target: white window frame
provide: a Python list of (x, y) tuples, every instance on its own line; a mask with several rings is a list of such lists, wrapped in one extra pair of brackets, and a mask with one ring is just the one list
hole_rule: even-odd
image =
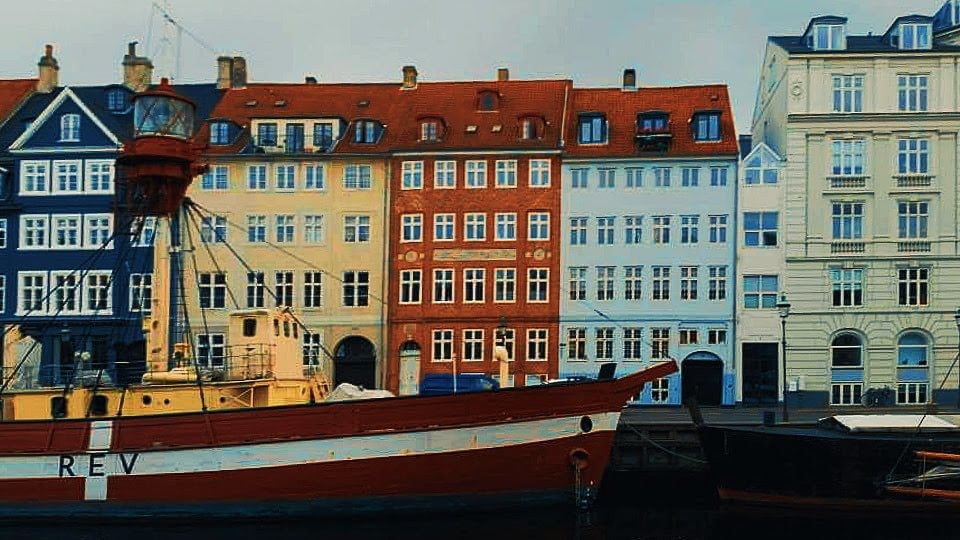
[[(51, 182), (52, 178), (50, 161), (46, 160), (25, 160), (20, 162), (20, 178), (19, 195), (26, 196), (47, 195), (51, 189)], [(27, 188), (32, 186), (32, 190)]]
[[(86, 276), (80, 272), (64, 270), (62, 271), (51, 271), (49, 275), (48, 287), (49, 293), (48, 304), (50, 313), (58, 315), (77, 315), (84, 311), (84, 295)], [(61, 302), (68, 302), (60, 295), (72, 290), (71, 307), (61, 306)], [(62, 279), (67, 287), (62, 287), (58, 281)]]
[(60, 137), (59, 142), (80, 142), (80, 133), (81, 121), (80, 114), (74, 113), (62, 114), (60, 118)]
[(296, 189), (297, 165), (288, 163), (275, 164), (273, 168), (274, 178), (274, 192), (294, 192)]
[(422, 242), (423, 238), (423, 214), (401, 214), (401, 235), (400, 242), (405, 243)]
[(465, 162), (465, 189), (481, 189), (487, 187), (487, 160), (469, 160)]
[(510, 160), (496, 160), (496, 188), (517, 188), (517, 160), (514, 159)]
[(153, 289), (153, 273), (131, 273), (129, 276), (129, 311), (136, 313), (151, 313)]
[(436, 160), (434, 163), (434, 189), (456, 189), (456, 161), (452, 160)]
[(834, 74), (832, 77), (832, 111), (835, 113), (859, 113), (863, 112), (864, 99), (865, 77), (861, 74)]
[[(47, 272), (41, 271), (26, 271), (17, 273), (17, 299), (16, 314), (20, 316), (33, 316), (46, 314), (49, 304), (48, 289), (49, 291), (49, 277)], [(31, 279), (30, 290), (30, 294), (27, 293), (27, 287), (26, 280)], [(39, 278), (41, 282), (39, 285), (33, 282), (34, 278)], [(31, 302), (28, 308), (27, 304), (28, 296)]]
[(247, 191), (266, 191), (267, 187), (269, 183), (268, 174), (269, 167), (265, 164), (253, 164), (247, 166)]
[(0, 218), (0, 249), (3, 249), (7, 247), (8, 229), (8, 222), (6, 218)]
[[(18, 250), (38, 250), (47, 249), (51, 242), (51, 220), (49, 215), (45, 214), (22, 214), (20, 217)], [(33, 242), (28, 244), (28, 231), (40, 231), (42, 234), (42, 239), (37, 239), (35, 234)], [(42, 223), (42, 227), (28, 227), (27, 222)]]
[(399, 288), (399, 303), (404, 305), (421, 304), (423, 293), (422, 269), (405, 269), (400, 271)]
[(305, 170), (305, 180), (304, 185), (306, 190), (311, 191), (326, 191), (326, 176), (325, 165), (318, 163), (315, 164), (306, 164), (304, 168)]
[(455, 269), (451, 268), (435, 268), (433, 271), (432, 296), (432, 302), (436, 304), (451, 304), (455, 302)]
[(484, 352), (485, 338), (483, 329), (464, 329), (462, 333), (462, 361), (467, 362), (480, 362), (484, 360)]
[(549, 276), (550, 271), (549, 268), (527, 268), (527, 303), (548, 303), (550, 298), (550, 293), (549, 289), (550, 285)]
[[(453, 213), (440, 213), (434, 214), (433, 239), (436, 242), (451, 242), (456, 240), (456, 215)], [(438, 230), (442, 232), (441, 236), (437, 234)], [(449, 235), (447, 235), (447, 227), (449, 227)]]
[(516, 303), (516, 268), (494, 268), (494, 303)]
[(526, 355), (526, 361), (531, 362), (547, 361), (549, 356), (549, 330), (545, 328), (527, 328)]
[(131, 246), (136, 247), (152, 247), (155, 243), (157, 219), (158, 218), (151, 216), (140, 218), (136, 218), (131, 223)]
[(114, 191), (114, 177), (115, 173), (114, 162), (109, 160), (86, 160), (84, 164), (84, 192), (91, 193), (112, 194)]
[(423, 161), (403, 161), (401, 164), (401, 190), (407, 190), (423, 189)]
[[(81, 193), (84, 187), (84, 169), (82, 160), (56, 160), (52, 161), (51, 166), (52, 175), (50, 180), (51, 194), (58, 195), (75, 195)], [(61, 187), (61, 178), (68, 178), (73, 177), (74, 188), (65, 187)], [(67, 180), (68, 184), (71, 181)]]
[(455, 354), (454, 341), (454, 329), (435, 329), (432, 331), (431, 348), (431, 362), (452, 362)]
[(516, 232), (517, 224), (517, 213), (513, 212), (506, 213), (495, 213), (495, 241), (515, 241), (517, 238)]
[(323, 307), (323, 272), (319, 271), (309, 270), (303, 272), (303, 302), (302, 307), (306, 309)]
[(469, 212), (464, 214), (464, 241), (469, 242), (480, 242), (486, 240), (486, 213)]
[[(111, 271), (89, 271), (83, 277), (82, 292), (83, 306), (82, 310), (84, 314), (105, 315), (112, 315), (113, 309), (113, 280)], [(105, 306), (97, 308), (91, 307), (91, 302), (102, 297), (94, 293), (99, 291), (104, 288), (106, 289)]]
[[(370, 234), (371, 230), (371, 217), (367, 214), (353, 214), (349, 215), (345, 215), (343, 219), (344, 227), (344, 243), (353, 244), (362, 244), (371, 242)], [(353, 240), (348, 236), (348, 232), (353, 230)], [(366, 230), (366, 238), (364, 239), (362, 232)]]
[[(465, 268), (463, 271), (463, 303), (468, 304), (481, 304), (485, 302), (485, 277), (486, 273), (484, 268)], [(479, 297), (475, 293), (479, 292)]]
[(309, 214), (304, 216), (304, 243), (311, 245), (320, 245), (324, 244), (325, 237), (324, 236), (325, 231), (324, 214)]
[(274, 217), (274, 239), (277, 244), (290, 244), (296, 242), (296, 214), (276, 214)]
[(529, 179), (528, 186), (532, 188), (549, 188), (551, 184), (551, 160), (547, 159), (529, 159)]
[[(76, 250), (80, 249), (84, 246), (86, 237), (85, 230), (86, 218), (80, 214), (53, 214), (49, 216), (49, 249), (54, 250)], [(72, 220), (74, 223), (73, 227), (68, 227), (73, 229), (73, 237), (76, 241), (71, 244), (59, 244), (59, 237), (62, 229), (66, 230), (69, 228), (60, 228), (59, 220)]]
[(550, 238), (550, 211), (535, 211), (528, 213), (528, 241), (548, 241)]

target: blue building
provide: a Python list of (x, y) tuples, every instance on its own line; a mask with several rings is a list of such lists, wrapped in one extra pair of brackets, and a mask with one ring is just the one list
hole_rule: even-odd
[(595, 375), (601, 362), (618, 361), (620, 375), (669, 357), (679, 361), (680, 372), (650, 384), (637, 399), (642, 403), (678, 404), (693, 394), (701, 404), (733, 404), (735, 397), (734, 329), (735, 221), (738, 148), (726, 86), (637, 87), (633, 70), (625, 70), (623, 88), (572, 90), (563, 159), (562, 217), (565, 229), (561, 252), (561, 349), (560, 373), (564, 376)]

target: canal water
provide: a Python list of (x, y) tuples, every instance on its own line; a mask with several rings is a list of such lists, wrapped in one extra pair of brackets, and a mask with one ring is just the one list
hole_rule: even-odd
[(578, 513), (573, 508), (515, 512), (463, 512), (407, 517), (338, 519), (330, 516), (290, 520), (159, 522), (118, 523), (107, 520), (95, 523), (58, 522), (52, 521), (41, 524), (0, 525), (0, 537), (4, 540), (24, 539), (47, 540), (174, 540), (181, 539), (214, 540), (370, 540), (377, 539), (400, 540), (758, 540), (955, 540), (960, 539), (960, 516), (935, 519), (887, 514), (859, 515), (829, 515), (801, 512), (754, 510), (719, 505), (700, 481), (676, 480), (669, 477), (640, 484), (632, 481), (614, 482), (616, 490), (605, 490), (596, 508), (588, 513)]

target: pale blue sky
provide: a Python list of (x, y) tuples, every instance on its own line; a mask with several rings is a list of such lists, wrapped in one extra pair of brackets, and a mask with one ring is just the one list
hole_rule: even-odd
[[(748, 130), (766, 35), (800, 34), (811, 16), (832, 14), (848, 16), (852, 33), (883, 32), (896, 16), (911, 13), (934, 14), (942, 0), (491, 0), (468, 2), (458, 0), (168, 0), (174, 17), (218, 53), (237, 53), (247, 58), (251, 81), (296, 82), (309, 73), (324, 81), (399, 81), (401, 65), (415, 63), (423, 80), (492, 78), (498, 66), (510, 67), (512, 77), (571, 77), (580, 86), (617, 86), (624, 67), (636, 67), (641, 84), (665, 85), (724, 82), (729, 84), (739, 130)], [(155, 53), (161, 36), (158, 17), (151, 17), (151, 0), (1, 0), (0, 11), (4, 29), (0, 34), (0, 78), (33, 76), (45, 42), (55, 43), (62, 84), (103, 84), (119, 80), (119, 63), (129, 40), (146, 44), (152, 19), (151, 53)], [(215, 54), (183, 36), (181, 82), (212, 81), (215, 75)]]

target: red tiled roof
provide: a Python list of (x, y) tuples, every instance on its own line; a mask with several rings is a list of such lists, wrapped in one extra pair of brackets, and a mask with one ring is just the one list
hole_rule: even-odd
[(30, 94), (36, 87), (37, 79), (13, 79), (11, 80), (0, 80), (0, 123), (4, 122)]
[[(574, 89), (571, 93), (566, 132), (565, 150), (566, 156), (575, 158), (639, 156), (635, 142), (637, 113), (659, 111), (669, 113), (669, 125), (672, 138), (667, 152), (645, 153), (641, 155), (688, 156), (729, 155), (738, 153), (738, 145), (728, 91), (726, 85), (703, 85), (705, 86), (641, 87), (634, 91), (625, 91), (619, 88), (594, 88)], [(608, 124), (608, 143), (601, 145), (582, 145), (577, 143), (577, 115), (591, 112), (605, 113)], [(717, 142), (694, 142), (690, 123), (694, 114), (699, 111), (719, 111), (721, 140)]]

